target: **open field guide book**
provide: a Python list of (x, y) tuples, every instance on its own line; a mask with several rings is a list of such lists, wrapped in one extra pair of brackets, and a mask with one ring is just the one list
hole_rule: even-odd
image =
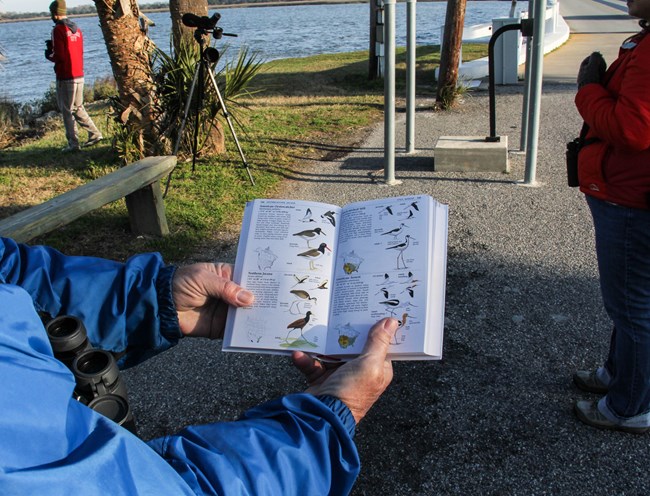
[(369, 328), (380, 319), (391, 316), (399, 321), (399, 327), (393, 337), (390, 352), (391, 359), (406, 360), (440, 359), (442, 355), (447, 251), (448, 207), (425, 195), (389, 198), (353, 203), (343, 207), (321, 203), (292, 200), (254, 200), (246, 206), (235, 265), (234, 280), (255, 294), (253, 307), (230, 309), (223, 344), (223, 351), (270, 353), (289, 353), (294, 350), (344, 359), (352, 358), (362, 352)]

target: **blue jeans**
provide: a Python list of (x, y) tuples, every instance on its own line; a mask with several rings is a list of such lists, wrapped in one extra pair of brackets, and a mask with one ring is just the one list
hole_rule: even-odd
[(587, 202), (591, 211), (595, 228), (596, 244), (601, 290), (605, 308), (614, 325), (610, 345), (609, 355), (605, 365), (612, 378), (606, 398), (606, 405), (618, 418), (625, 419), (650, 412), (650, 210), (635, 209), (619, 206), (587, 196)]

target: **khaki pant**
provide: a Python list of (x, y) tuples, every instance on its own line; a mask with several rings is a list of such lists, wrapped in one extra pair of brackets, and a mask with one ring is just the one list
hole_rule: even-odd
[(101, 137), (101, 133), (95, 125), (86, 111), (83, 104), (84, 78), (78, 78), (73, 80), (57, 80), (56, 88), (57, 90), (57, 103), (62, 114), (68, 143), (68, 146), (72, 148), (79, 148), (79, 143), (77, 133), (77, 122), (80, 127), (88, 132), (88, 138), (92, 139)]

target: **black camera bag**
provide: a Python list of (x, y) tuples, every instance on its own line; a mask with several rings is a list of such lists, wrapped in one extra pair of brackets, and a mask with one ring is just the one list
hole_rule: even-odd
[(566, 148), (566, 157), (567, 177), (568, 187), (575, 187), (579, 186), (578, 171), (578, 156), (581, 149), (585, 146), (598, 141), (597, 137), (586, 140), (585, 137), (589, 129), (588, 124), (584, 123), (580, 133), (580, 136), (567, 143)]
[(568, 187), (575, 187), (579, 186), (578, 173), (578, 156), (581, 146), (582, 138), (576, 138), (566, 144), (566, 157), (567, 175)]

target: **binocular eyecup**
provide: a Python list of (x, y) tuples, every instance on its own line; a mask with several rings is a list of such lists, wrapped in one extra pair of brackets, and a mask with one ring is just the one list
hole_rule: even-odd
[(70, 368), (75, 358), (83, 352), (92, 348), (90, 342), (88, 341), (85, 326), (81, 320), (72, 316), (60, 316), (49, 321), (46, 325), (46, 331), (54, 353), (54, 356)]
[(114, 358), (109, 352), (98, 349), (91, 349), (83, 352), (74, 359), (71, 369), (75, 377), (77, 386), (76, 390), (82, 401), (88, 404), (97, 397), (108, 395), (116, 395), (127, 398), (127, 391), (126, 386), (120, 377), (118, 368)]
[(126, 385), (121, 378), (119, 369), (113, 356), (109, 351), (93, 348), (88, 340), (85, 326), (81, 320), (73, 316), (60, 316), (49, 321), (45, 326), (55, 357), (65, 364), (72, 372), (75, 378), (76, 386), (72, 396), (77, 400), (136, 434), (136, 427), (134, 418), (128, 402), (128, 395)]
[(106, 394), (108, 395), (98, 396), (88, 404), (89, 408), (93, 409), (131, 432), (137, 435), (135, 420), (132, 411), (128, 402), (124, 397), (113, 394)]

